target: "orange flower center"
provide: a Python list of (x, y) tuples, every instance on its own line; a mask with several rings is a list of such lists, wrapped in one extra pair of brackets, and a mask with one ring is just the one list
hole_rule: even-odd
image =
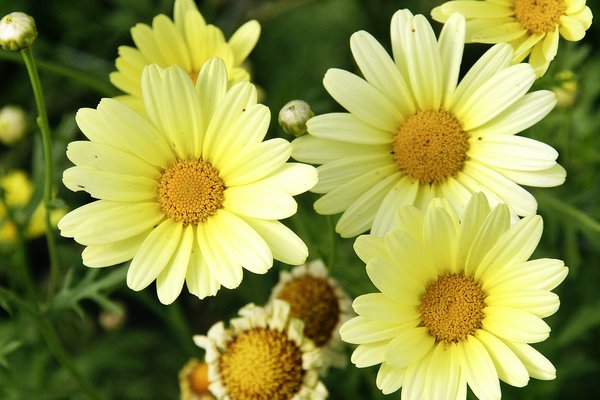
[(400, 171), (424, 184), (432, 183), (437, 184), (445, 182), (449, 177), (453, 176), (463, 168), (469, 146), (467, 134), (463, 130), (461, 124), (454, 115), (444, 110), (428, 110), (418, 112), (408, 117), (404, 123), (398, 129), (392, 145), (392, 151), (393, 157)]
[(462, 274), (448, 274), (438, 277), (437, 281), (430, 283), (423, 294), (419, 308), (421, 315), (421, 326), (427, 327), (431, 335), (435, 337), (436, 341), (459, 342), (464, 340), (482, 327), (482, 321), (485, 316), (484, 311), (486, 294), (475, 280)]
[(566, 5), (564, 0), (514, 0), (514, 10), (516, 20), (533, 35), (548, 33), (555, 30), (561, 16), (565, 15)]
[(219, 171), (208, 162), (201, 160), (180, 160), (169, 166), (162, 174), (159, 180), (157, 199), (165, 215), (172, 219), (185, 225), (198, 224), (205, 221), (219, 210), (223, 205), (225, 185), (219, 175)]

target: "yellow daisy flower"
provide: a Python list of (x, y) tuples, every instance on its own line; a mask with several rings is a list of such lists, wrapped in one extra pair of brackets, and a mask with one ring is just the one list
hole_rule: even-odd
[(131, 259), (126, 283), (134, 290), (144, 289), (156, 278), (158, 297), (166, 305), (177, 298), (185, 281), (190, 292), (201, 298), (215, 294), (221, 285), (233, 289), (241, 283), (243, 268), (262, 275), (271, 267), (275, 258), (289, 264), (303, 264), (309, 252), (302, 240), (278, 220), (292, 216), (298, 208), (293, 196), (311, 188), (317, 180), (316, 168), (304, 164), (286, 163), (291, 153), (291, 144), (283, 139), (263, 140), (270, 122), (269, 108), (256, 102), (256, 88), (248, 82), (238, 83), (228, 90), (226, 67), (220, 59), (212, 59), (202, 67), (195, 87), (186, 71), (177, 65), (164, 69), (154, 65), (148, 66), (141, 75), (147, 118), (115, 99), (103, 99), (96, 109), (80, 109), (76, 117), (77, 123), (89, 140), (69, 143), (66, 156), (76, 165), (63, 173), (63, 184), (73, 191), (85, 191), (99, 200), (72, 211), (59, 222), (60, 233), (88, 247), (82, 253), (84, 264), (90, 267), (111, 266)]
[(303, 322), (290, 316), (290, 305), (283, 301), (275, 300), (269, 310), (250, 304), (239, 310), (240, 317), (230, 320), (230, 328), (225, 328), (223, 322), (219, 322), (211, 327), (206, 336), (197, 335), (193, 338), (195, 343), (206, 350), (205, 358), (208, 365), (209, 390), (219, 399), (252, 400), (264, 400), (281, 399), (296, 400), (305, 399), (318, 400), (327, 398), (328, 391), (318, 377), (321, 364), (321, 351), (303, 335)]
[(472, 198), (461, 221), (450, 203), (443, 199), (433, 200), (425, 214), (411, 206), (404, 207), (396, 216), (396, 227), (383, 237), (363, 235), (356, 240), (354, 247), (358, 255), (366, 264), (369, 277), (380, 292), (359, 296), (352, 305), (359, 316), (345, 323), (340, 331), (343, 340), (359, 345), (352, 355), (352, 361), (358, 368), (381, 364), (375, 384), (386, 394), (402, 389), (402, 399), (465, 399), (468, 385), (477, 397), (483, 399), (500, 399), (499, 379), (515, 387), (525, 386), (531, 377), (546, 380), (555, 379), (555, 367), (529, 344), (543, 341), (549, 336), (550, 328), (542, 319), (555, 313), (559, 307), (559, 297), (551, 291), (566, 277), (568, 270), (560, 260), (550, 259), (528, 260), (539, 242), (542, 232), (542, 219), (538, 216), (528, 216), (512, 225), (508, 207), (502, 203), (491, 210), (484, 195), (476, 194)]
[(145, 109), (142, 97), (141, 77), (143, 69), (146, 65), (154, 63), (164, 67), (180, 65), (190, 76), (195, 81), (203, 64), (212, 57), (220, 57), (227, 67), (229, 85), (250, 79), (249, 73), (243, 64), (257, 43), (261, 29), (260, 24), (254, 20), (245, 23), (226, 41), (222, 32), (218, 27), (206, 23), (193, 0), (176, 0), (174, 6), (174, 21), (162, 14), (155, 17), (151, 27), (141, 22), (130, 30), (136, 47), (122, 46), (118, 48), (119, 56), (116, 61), (117, 71), (110, 74), (110, 80), (118, 88), (128, 95), (118, 96), (119, 100), (141, 112)]
[(556, 56), (560, 36), (569, 41), (578, 41), (582, 39), (592, 22), (592, 13), (584, 0), (461, 0), (457, 1), (449, 1), (433, 9), (431, 15), (436, 21), (445, 22), (454, 11), (460, 13), (466, 17), (466, 42), (491, 43), (509, 42), (514, 48), (512, 63), (519, 63), (529, 56), (528, 61), (535, 69), (538, 76), (544, 75), (548, 68), (549, 64)]
[(542, 119), (555, 105), (556, 97), (552, 91), (541, 90), (526, 94), (535, 80), (535, 72), (529, 64), (509, 65), (514, 53), (508, 44), (498, 44), (485, 53), (458, 83), (465, 33), (465, 19), (459, 14), (453, 15), (444, 26), (438, 41), (426, 18), (421, 15), (414, 16), (407, 10), (400, 10), (393, 16), (391, 27), (393, 60), (371, 35), (363, 31), (355, 33), (350, 40), (353, 55), (365, 79), (343, 70), (329, 69), (324, 78), (324, 86), (334, 99), (349, 112), (319, 115), (308, 121), (309, 134), (294, 140), (292, 157), (301, 161), (319, 164), (319, 182), (312, 191), (325, 194), (313, 205), (320, 214), (343, 213), (335, 229), (344, 237), (351, 237), (371, 229), (372, 234), (383, 235), (390, 227), (396, 210), (403, 205), (411, 204), (424, 211), (431, 198), (446, 197), (461, 213), (473, 192), (484, 192), (493, 204), (506, 203), (514, 217), (536, 214), (537, 205), (534, 197), (519, 185), (546, 187), (560, 185), (565, 180), (565, 170), (555, 162), (559, 153), (546, 144), (515, 135)]
[(316, 260), (309, 263), (295, 267), (290, 271), (281, 271), (280, 280), (272, 290), (270, 300), (271, 304), (275, 299), (286, 301), (290, 306), (290, 316), (304, 321), (304, 335), (320, 348), (322, 353), (324, 373), (331, 366), (343, 368), (346, 364), (346, 359), (338, 332), (341, 325), (352, 317), (351, 300), (339, 284), (329, 273), (322, 260)]

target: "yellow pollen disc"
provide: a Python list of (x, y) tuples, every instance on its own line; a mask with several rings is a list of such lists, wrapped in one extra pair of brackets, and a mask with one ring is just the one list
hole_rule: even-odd
[(447, 274), (439, 277), (437, 281), (430, 283), (421, 299), (419, 309), (421, 316), (421, 326), (427, 327), (431, 335), (435, 337), (436, 341), (459, 342), (474, 334), (476, 330), (481, 328), (484, 316), (485, 301), (486, 295), (479, 284), (473, 278), (467, 277), (462, 274)]
[(223, 383), (227, 391), (229, 398), (239, 400), (270, 400), (277, 399), (282, 400), (291, 399), (300, 389), (303, 383), (304, 371), (302, 367), (302, 354), (300, 348), (293, 342), (288, 339), (285, 333), (267, 329), (256, 328), (242, 333), (230, 342), (220, 359), (220, 370)]
[(202, 160), (182, 160), (170, 165), (162, 174), (159, 180), (157, 199), (165, 215), (172, 219), (185, 225), (203, 223), (221, 208), (223, 203), (225, 186), (217, 170), (209, 163)]
[(527, 29), (530, 34), (542, 34), (554, 31), (559, 22), (560, 16), (565, 15), (566, 7), (565, 0), (514, 0), (514, 6), (515, 18), (523, 27)]
[(461, 124), (454, 115), (444, 110), (429, 110), (418, 112), (410, 116), (406, 120), (399, 128), (394, 139), (392, 155), (400, 171), (424, 184), (433, 183), (437, 184), (445, 182), (448, 178), (453, 176), (463, 168), (469, 146), (468, 141), (468, 136), (463, 130)]
[(286, 301), (290, 304), (290, 316), (301, 320), (305, 323), (304, 331), (304, 335), (313, 341), (315, 345), (319, 347), (327, 343), (332, 336), (333, 331), (339, 320), (340, 312), (339, 301), (333, 288), (326, 279), (316, 277), (309, 275), (296, 277), (285, 284), (276, 298)]

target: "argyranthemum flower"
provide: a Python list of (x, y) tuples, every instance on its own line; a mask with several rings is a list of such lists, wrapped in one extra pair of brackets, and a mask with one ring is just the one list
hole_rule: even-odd
[(552, 92), (543, 90), (526, 94), (535, 80), (535, 73), (529, 64), (509, 65), (513, 54), (510, 45), (498, 44), (485, 53), (457, 85), (464, 43), (465, 25), (464, 18), (456, 13), (445, 24), (438, 41), (425, 17), (401, 10), (394, 15), (391, 25), (393, 60), (372, 36), (362, 30), (354, 34), (350, 42), (353, 55), (365, 79), (343, 70), (331, 69), (324, 76), (324, 85), (333, 98), (350, 112), (320, 115), (308, 121), (309, 135), (296, 139), (292, 156), (299, 160), (319, 164), (319, 182), (312, 191), (324, 194), (313, 206), (321, 214), (343, 213), (335, 229), (344, 237), (351, 237), (370, 229), (373, 234), (382, 235), (390, 228), (396, 209), (410, 203), (423, 211), (433, 197), (445, 197), (459, 210), (463, 209), (473, 192), (483, 191), (493, 204), (506, 202), (513, 216), (534, 215), (538, 206), (534, 197), (518, 184), (544, 187), (560, 185), (565, 179), (565, 170), (556, 163), (557, 152), (547, 144), (514, 135), (540, 121), (555, 106), (556, 98)]
[(202, 362), (195, 358), (191, 358), (184, 366), (179, 373), (180, 400), (213, 400), (215, 398), (208, 388), (209, 384), (208, 375), (208, 365), (206, 362)]
[(528, 62), (533, 65), (538, 76), (544, 75), (550, 62), (556, 57), (560, 36), (569, 41), (578, 41), (583, 38), (592, 21), (592, 13), (584, 0), (462, 0), (458, 1), (449, 1), (433, 9), (431, 15), (436, 21), (445, 22), (454, 11), (463, 14), (467, 20), (466, 25), (467, 32), (466, 37), (466, 42), (491, 43), (509, 42), (514, 48), (513, 63), (519, 63), (529, 56)]
[(461, 221), (449, 201), (437, 199), (431, 203), (425, 214), (409, 205), (396, 215), (396, 227), (383, 237), (363, 235), (356, 240), (354, 247), (358, 255), (367, 265), (367, 274), (380, 292), (359, 296), (352, 305), (359, 316), (343, 325), (340, 331), (343, 340), (359, 345), (352, 355), (352, 361), (358, 368), (381, 364), (376, 381), (378, 387), (386, 394), (402, 389), (402, 399), (465, 399), (468, 385), (477, 397), (483, 399), (500, 399), (499, 379), (513, 386), (524, 387), (531, 377), (546, 380), (555, 379), (555, 367), (529, 344), (543, 341), (549, 336), (550, 328), (542, 319), (555, 313), (559, 306), (559, 297), (551, 292), (567, 275), (568, 270), (560, 260), (550, 259), (528, 260), (537, 245), (542, 233), (542, 219), (538, 216), (528, 216), (512, 225), (508, 207), (502, 204), (490, 209), (484, 194), (475, 194), (470, 202)]
[(250, 304), (239, 310), (240, 317), (232, 319), (229, 328), (225, 328), (222, 321), (211, 327), (206, 336), (198, 335), (194, 336), (194, 342), (206, 350), (205, 358), (209, 368), (209, 388), (218, 399), (255, 400), (287, 399), (291, 400), (308, 399), (315, 400), (327, 398), (328, 392), (318, 377), (318, 371), (321, 366), (321, 352), (311, 341), (303, 336), (303, 322), (289, 317), (290, 307), (286, 302), (275, 300), (269, 310)]
[(119, 56), (116, 61), (117, 71), (110, 74), (110, 80), (118, 88), (128, 94), (117, 98), (142, 113), (144, 109), (141, 80), (142, 70), (146, 65), (155, 63), (163, 67), (179, 64), (190, 76), (195, 81), (203, 64), (212, 57), (219, 57), (224, 61), (227, 68), (229, 86), (250, 79), (249, 71), (242, 65), (257, 43), (261, 29), (260, 24), (255, 19), (245, 23), (226, 41), (223, 33), (218, 27), (206, 23), (193, 0), (176, 0), (174, 6), (174, 20), (162, 14), (155, 17), (151, 27), (140, 22), (130, 30), (136, 47), (124, 46), (119, 47)]
[(343, 367), (346, 363), (339, 335), (339, 328), (342, 324), (353, 316), (351, 309), (351, 300), (335, 279), (332, 278), (321, 260), (317, 260), (294, 268), (290, 271), (281, 271), (279, 283), (272, 290), (270, 303), (276, 299), (285, 301), (291, 306), (290, 317), (302, 320), (304, 324), (304, 336), (312, 340), (315, 345), (321, 349), (323, 356), (323, 370), (331, 366)]
[(190, 292), (201, 298), (215, 294), (221, 285), (235, 289), (242, 280), (243, 268), (261, 274), (271, 268), (274, 258), (289, 264), (302, 264), (309, 253), (300, 238), (278, 220), (295, 214), (297, 205), (292, 196), (310, 189), (318, 178), (313, 166), (286, 162), (291, 152), (291, 144), (283, 139), (263, 140), (269, 126), (270, 116), (268, 107), (256, 103), (256, 91), (252, 83), (242, 82), (227, 90), (227, 73), (222, 60), (212, 59), (202, 68), (195, 87), (186, 72), (178, 66), (163, 69), (155, 65), (147, 67), (141, 77), (147, 118), (114, 99), (103, 99), (96, 109), (80, 109), (76, 117), (78, 125), (89, 140), (69, 143), (67, 155), (76, 166), (65, 170), (63, 183), (72, 191), (85, 191), (99, 200), (74, 210), (59, 222), (60, 233), (88, 247), (83, 252), (83, 263), (91, 268), (109, 266), (132, 259), (127, 276), (127, 285), (134, 290), (142, 290), (156, 279), (158, 295), (161, 302), (168, 304), (177, 298), (185, 281)]

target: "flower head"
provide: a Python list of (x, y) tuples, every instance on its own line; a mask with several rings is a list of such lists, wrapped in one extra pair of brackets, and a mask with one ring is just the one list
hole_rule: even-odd
[(213, 400), (215, 398), (208, 388), (209, 384), (208, 375), (208, 364), (192, 357), (184, 366), (179, 373), (180, 400)]
[(517, 64), (529, 56), (528, 61), (535, 69), (538, 76), (544, 75), (550, 63), (556, 56), (560, 36), (569, 41), (578, 41), (583, 38), (592, 21), (592, 12), (583, 0), (462, 0), (460, 1), (449, 1), (437, 7), (432, 10), (432, 18), (440, 22), (445, 22), (454, 11), (465, 15), (467, 32), (466, 37), (466, 42), (491, 43), (509, 42), (514, 49), (512, 62)]
[(243, 268), (262, 275), (271, 267), (275, 258), (289, 264), (303, 264), (308, 254), (306, 246), (295, 234), (278, 220), (293, 215), (298, 207), (292, 196), (312, 188), (317, 179), (315, 168), (307, 165), (287, 162), (291, 151), (290, 143), (282, 139), (263, 140), (269, 125), (270, 116), (268, 107), (256, 103), (256, 89), (248, 81), (237, 84), (228, 90), (226, 68), (220, 59), (212, 59), (203, 66), (195, 86), (185, 70), (178, 66), (163, 69), (155, 65), (146, 67), (141, 80), (146, 110), (143, 116), (115, 99), (103, 99), (96, 109), (80, 109), (76, 117), (78, 125), (89, 140), (69, 143), (67, 155), (76, 166), (64, 171), (63, 182), (70, 190), (87, 192), (99, 200), (74, 210), (59, 222), (60, 233), (88, 247), (83, 252), (83, 264), (92, 267), (110, 266), (132, 259), (127, 276), (128, 286), (135, 290), (143, 289), (156, 279), (159, 299), (168, 304), (177, 298), (185, 281), (190, 292), (201, 298), (215, 294), (221, 285), (233, 289), (241, 283)]
[(555, 93), (543, 90), (526, 94), (535, 80), (535, 72), (529, 64), (509, 65), (514, 51), (508, 44), (498, 44), (487, 51), (458, 83), (459, 72), (464, 45), (465, 21), (460, 14), (453, 15), (444, 26), (438, 41), (425, 17), (401, 10), (394, 15), (391, 25), (393, 60), (372, 36), (363, 31), (354, 34), (350, 42), (353, 55), (365, 79), (339, 69), (329, 69), (324, 78), (325, 89), (349, 112), (319, 115), (308, 121), (309, 134), (293, 141), (293, 158), (319, 164), (319, 182), (312, 191), (324, 194), (313, 206), (321, 214), (343, 213), (335, 229), (345, 238), (370, 230), (381, 236), (390, 228), (397, 208), (409, 204), (425, 211), (431, 198), (446, 197), (461, 213), (473, 192), (483, 191), (494, 204), (507, 203), (513, 217), (535, 214), (537, 206), (535, 198), (518, 184), (546, 187), (560, 185), (565, 180), (565, 170), (555, 162), (558, 154), (551, 146), (515, 135), (538, 122), (555, 106)]
[(155, 17), (151, 27), (141, 22), (130, 30), (136, 47), (124, 46), (119, 47), (119, 56), (115, 62), (117, 70), (109, 75), (113, 84), (127, 94), (117, 98), (140, 112), (144, 111), (141, 80), (142, 71), (146, 65), (154, 63), (164, 67), (178, 65), (184, 69), (195, 83), (199, 72), (206, 61), (213, 57), (218, 57), (223, 60), (227, 69), (229, 86), (242, 81), (248, 81), (250, 76), (243, 63), (256, 44), (260, 34), (260, 24), (254, 20), (245, 23), (226, 41), (222, 32), (218, 27), (206, 23), (193, 0), (176, 0), (174, 6), (174, 20), (162, 14)]
[(340, 345), (339, 328), (343, 323), (352, 317), (351, 302), (348, 296), (341, 287), (329, 274), (325, 266), (321, 260), (316, 260), (304, 265), (298, 266), (291, 271), (282, 271), (277, 285), (272, 289), (271, 302), (276, 299), (286, 301), (290, 306), (290, 317), (302, 320), (304, 324), (304, 335), (323, 351), (323, 369), (327, 369), (330, 365), (343, 367), (347, 361)]
[(16, 106), (8, 105), (0, 108), (0, 140), (3, 144), (10, 145), (18, 141), (24, 137), (28, 130), (28, 121), (26, 113), (22, 108)]
[(22, 12), (13, 12), (3, 17), (0, 21), (0, 47), (5, 50), (10, 51), (19, 51), (27, 48), (31, 46), (37, 37), (37, 31), (34, 18)]
[(225, 328), (222, 321), (212, 326), (206, 336), (194, 336), (195, 343), (206, 350), (205, 358), (209, 368), (210, 391), (219, 399), (255, 400), (288, 399), (292, 400), (307, 399), (323, 399), (327, 397), (327, 390), (318, 378), (318, 370), (321, 366), (321, 352), (311, 341), (303, 336), (303, 324), (300, 320), (289, 317), (289, 306), (286, 302), (275, 300), (269, 310), (250, 304), (240, 310), (240, 317), (232, 320), (230, 328)]
[(550, 328), (542, 319), (555, 313), (559, 306), (559, 297), (551, 291), (566, 277), (568, 270), (560, 260), (550, 259), (528, 260), (538, 244), (542, 231), (542, 222), (540, 216), (528, 216), (512, 225), (508, 207), (502, 204), (491, 209), (484, 195), (478, 193), (471, 198), (462, 221), (449, 202), (442, 199), (433, 200), (425, 214), (409, 205), (398, 212), (395, 228), (382, 237), (363, 235), (356, 240), (354, 247), (358, 255), (367, 265), (367, 274), (380, 292), (363, 295), (354, 300), (353, 307), (359, 316), (344, 324), (340, 331), (343, 340), (358, 345), (352, 356), (352, 362), (359, 367), (381, 364), (376, 383), (385, 394), (402, 388), (402, 398), (412, 399), (465, 398), (467, 383), (478, 398), (500, 399), (499, 379), (511, 385), (521, 387), (527, 384), (530, 376), (539, 379), (555, 379), (555, 370), (551, 363), (529, 344), (543, 341), (549, 336)]

